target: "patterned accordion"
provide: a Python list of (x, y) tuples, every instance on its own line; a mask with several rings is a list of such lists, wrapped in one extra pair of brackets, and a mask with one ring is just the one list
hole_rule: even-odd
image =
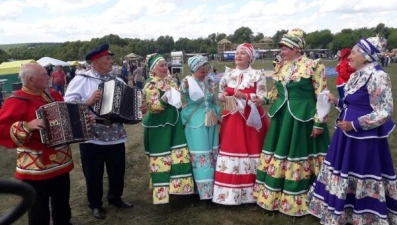
[(98, 85), (98, 89), (102, 92), (102, 99), (95, 104), (93, 108), (95, 114), (99, 116), (107, 119), (113, 122), (117, 122), (129, 124), (134, 124), (138, 123), (142, 121), (142, 112), (141, 108), (142, 102), (142, 93), (140, 89), (130, 87), (124, 83), (120, 81), (116, 80), (109, 80)]
[(90, 124), (89, 118), (87, 116), (88, 108), (86, 104), (82, 103), (58, 102), (54, 102), (41, 106), (36, 112), (36, 117), (39, 119), (44, 119), (45, 123), (45, 129), (40, 130), (40, 134), (42, 143), (50, 147), (55, 147), (66, 144), (76, 142), (80, 142), (85, 141), (91, 139)]

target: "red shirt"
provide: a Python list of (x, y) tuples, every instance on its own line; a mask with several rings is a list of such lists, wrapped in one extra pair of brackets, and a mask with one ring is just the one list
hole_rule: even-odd
[(66, 76), (63, 70), (57, 70), (52, 72), (53, 84), (56, 85), (65, 85), (65, 78)]

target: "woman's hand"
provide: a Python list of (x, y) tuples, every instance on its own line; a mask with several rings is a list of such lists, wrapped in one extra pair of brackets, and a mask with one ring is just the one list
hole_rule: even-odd
[(248, 95), (245, 93), (237, 91), (234, 96), (239, 99), (247, 100), (248, 99)]
[(330, 93), (328, 94), (329, 100), (330, 103), (335, 105), (336, 104), (337, 104), (339, 99), (334, 96), (334, 95)]
[(147, 105), (145, 101), (142, 101), (140, 108), (140, 109), (144, 115), (147, 111)]
[(169, 91), (170, 89), (171, 91), (171, 86), (167, 85), (165, 86), (164, 86), (162, 90), (165, 92)]
[(222, 92), (224, 93), (219, 94), (219, 100), (223, 102), (224, 101), (226, 100), (226, 96), (228, 96), (228, 93), (226, 92)]
[(313, 128), (311, 136), (313, 136), (315, 138), (323, 133), (323, 129), (315, 128)]
[(251, 101), (258, 107), (264, 105), (265, 103), (264, 99), (256, 97), (254, 98), (252, 98)]
[(351, 122), (349, 121), (337, 121), (337, 125), (341, 130), (345, 131), (349, 131), (353, 130), (353, 127)]

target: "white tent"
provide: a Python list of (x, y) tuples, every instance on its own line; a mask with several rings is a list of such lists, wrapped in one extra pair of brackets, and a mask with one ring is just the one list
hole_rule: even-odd
[(131, 60), (136, 60), (141, 58), (143, 57), (134, 53), (131, 53), (125, 56), (125, 58), (127, 58)]
[(44, 67), (47, 66), (51, 65), (54, 66), (69, 66), (69, 64), (70, 63), (66, 62), (56, 59), (49, 57), (43, 57), (36, 61), (39, 64)]

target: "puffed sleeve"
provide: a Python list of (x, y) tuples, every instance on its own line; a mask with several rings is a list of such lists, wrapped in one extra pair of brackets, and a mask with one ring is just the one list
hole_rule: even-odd
[[(276, 86), (276, 82), (273, 77), (273, 81), (273, 82), (271, 90), (268, 92), (266, 94), (264, 98), (265, 104), (270, 104), (274, 102), (279, 96)], [(273, 74), (273, 76), (276, 74), (281, 73), (281, 69), (283, 65), (283, 62), (281, 61), (277, 63), (272, 74)]]
[[(310, 61), (311, 65), (309, 65), (312, 69), (313, 71), (312, 80), (314, 91), (315, 96), (317, 99), (318, 94), (322, 92), (323, 90), (327, 89), (327, 80), (325, 72), (325, 68), (324, 64), (320, 62), (320, 59), (316, 60), (312, 60)], [(314, 117), (314, 127), (322, 129), (322, 124), (319, 119), (319, 118), (316, 111)]]
[(218, 94), (218, 98), (220, 98), (225, 91), (225, 89), (226, 89), (229, 78), (229, 73), (231, 70), (230, 68), (226, 67), (225, 72), (221, 79), (219, 83)]
[(256, 93), (257, 97), (262, 98), (262, 99), (265, 98), (267, 92), (266, 81), (266, 77), (264, 73), (265, 72), (259, 71), (257, 72), (260, 73), (260, 76), (256, 84)]
[(372, 75), (367, 85), (368, 92), (369, 94), (370, 104), (373, 110), (372, 112), (366, 115), (359, 117), (357, 120), (353, 121), (353, 126), (356, 131), (373, 129), (383, 124), (392, 117), (393, 113), (393, 99), (391, 89), (391, 82), (390, 78), (388, 74), (382, 71), (377, 74)]
[(154, 113), (158, 113), (162, 112), (165, 108), (167, 104), (167, 103), (162, 100), (161, 96), (162, 94), (158, 88), (157, 89), (154, 82), (150, 82), (146, 84), (144, 88), (145, 97), (145, 101), (147, 105), (149, 112)]

